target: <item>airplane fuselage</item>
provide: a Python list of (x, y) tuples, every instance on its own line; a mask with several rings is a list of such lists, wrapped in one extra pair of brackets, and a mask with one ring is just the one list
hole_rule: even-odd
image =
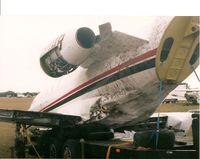
[(98, 119), (102, 123), (110, 126), (121, 125), (129, 122), (134, 123), (148, 118), (155, 110), (163, 99), (175, 86), (166, 89), (161, 96), (159, 93), (160, 87), (160, 83), (155, 70), (156, 47), (150, 50), (146, 50), (142, 53), (138, 53), (136, 49), (126, 53), (122, 53), (104, 60), (95, 63), (86, 69), (80, 67), (69, 75), (60, 78), (58, 82), (53, 86), (41, 93), (36, 97), (35, 101), (40, 101), (40, 103), (34, 102), (30, 110), (45, 112), (50, 112), (81, 116), (85, 120), (97, 121)]
[[(161, 81), (156, 70), (156, 63), (157, 49), (161, 40), (161, 38), (171, 19), (171, 18), (166, 19), (161, 24), (157, 24), (152, 33), (149, 42), (141, 39), (118, 32), (113, 32), (104, 37), (99, 36), (101, 40), (90, 49), (89, 57), (81, 64), (82, 67), (78, 67), (77, 69), (70, 73), (57, 79), (54, 85), (43, 91), (35, 98), (29, 110), (33, 111), (50, 112), (72, 115), (82, 116), (83, 122), (98, 122), (113, 127), (117, 127), (136, 123), (143, 120), (147, 119), (155, 110), (166, 96), (176, 87), (178, 83), (168, 84)], [(162, 73), (162, 66), (165, 70), (165, 64), (168, 64), (167, 55), (163, 61), (161, 56), (160, 66), (161, 71)], [(172, 69), (173, 72), (169, 74), (169, 81), (176, 75)], [(173, 56), (172, 52), (169, 56)], [(74, 60), (74, 57), (70, 59)]]

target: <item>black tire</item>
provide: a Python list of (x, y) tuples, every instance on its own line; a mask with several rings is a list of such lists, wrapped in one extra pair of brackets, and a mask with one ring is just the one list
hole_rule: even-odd
[[(156, 130), (151, 130), (147, 131), (137, 132), (134, 136), (134, 140), (136, 147), (142, 147), (151, 148), (156, 149), (154, 148), (164, 149), (168, 149), (173, 148), (175, 141), (175, 136), (174, 131), (165, 129), (161, 130), (159, 130), (159, 132), (154, 131)], [(158, 134), (158, 141), (156, 141), (157, 139), (156, 140)]]
[(79, 141), (74, 140), (70, 139), (71, 140), (67, 140), (64, 144), (62, 148), (62, 152), (61, 155), (62, 153), (61, 157), (67, 159), (69, 159), (80, 158), (81, 154), (81, 146)]
[(51, 138), (53, 139), (50, 139), (48, 146), (48, 148), (45, 154), (45, 158), (52, 158), (52, 159), (56, 158), (60, 158), (61, 156), (61, 143), (55, 138)]

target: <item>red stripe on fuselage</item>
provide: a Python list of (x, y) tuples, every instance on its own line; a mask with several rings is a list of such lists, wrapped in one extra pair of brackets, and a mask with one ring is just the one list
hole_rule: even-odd
[(130, 60), (115, 67), (98, 75), (84, 83), (73, 89), (64, 95), (52, 102), (40, 110), (40, 112), (41, 112), (55, 104), (66, 97), (70, 95), (87, 86), (88, 85), (92, 84), (92, 83), (97, 81), (117, 71), (134, 64), (144, 60), (148, 58), (153, 57), (155, 54), (156, 56), (156, 49), (152, 49), (154, 50), (151, 50), (143, 54), (138, 56), (133, 59), (130, 59)]

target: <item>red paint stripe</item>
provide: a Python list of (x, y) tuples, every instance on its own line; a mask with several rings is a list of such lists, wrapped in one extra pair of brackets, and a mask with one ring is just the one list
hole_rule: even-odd
[(156, 50), (158, 49), (155, 49), (151, 50), (143, 54), (138, 56), (133, 59), (130, 59), (130, 60), (115, 67), (111, 69), (100, 74), (84, 83), (73, 89), (64, 95), (52, 102), (40, 110), (40, 112), (43, 111), (51, 106), (55, 104), (64, 98), (74, 93), (80, 89), (98, 80), (115, 72), (131, 65), (144, 60), (153, 56), (156, 55)]

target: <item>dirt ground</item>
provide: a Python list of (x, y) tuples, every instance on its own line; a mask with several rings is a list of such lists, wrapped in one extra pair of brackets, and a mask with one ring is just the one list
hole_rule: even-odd
[[(11, 151), (10, 147), (14, 145), (15, 135), (15, 124), (10, 123), (0, 122), (0, 158), (11, 158)], [(0, 98), (0, 109), (12, 109), (23, 110), (27, 110), (29, 107), (33, 99), (34, 98)]]
[[(0, 122), (0, 158), (11, 158), (11, 152), (10, 148), (14, 145), (15, 134), (14, 133), (15, 129), (15, 125), (10, 123), (6, 123)], [(28, 109), (33, 99), (34, 98), (0, 98), (0, 109), (9, 109), (26, 110)], [(193, 109), (197, 109), (200, 107), (198, 106), (187, 106), (184, 104), (163, 104), (155, 111), (160, 112), (184, 112)]]
[(186, 112), (190, 110), (197, 109), (199, 109), (199, 106), (197, 105), (188, 105), (184, 103), (176, 103), (172, 104), (163, 104), (157, 108), (156, 112)]

